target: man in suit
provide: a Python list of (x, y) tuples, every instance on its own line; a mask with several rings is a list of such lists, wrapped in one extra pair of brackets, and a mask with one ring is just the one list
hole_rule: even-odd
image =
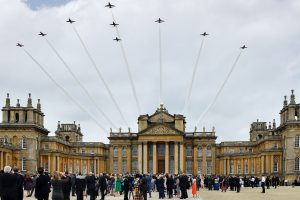
[(91, 172), (90, 171), (89, 176), (86, 177), (87, 190), (87, 194), (90, 195), (90, 200), (95, 200), (96, 192), (96, 186), (95, 188), (96, 180), (95, 175)]
[(65, 176), (62, 176), (62, 180), (63, 179), (67, 180), (63, 182), (62, 187), (64, 198), (64, 200), (70, 200), (71, 184), (71, 177), (70, 177), (68, 172), (65, 172)]
[(15, 200), (17, 197), (17, 192), (16, 188), (18, 179), (17, 178), (17, 177), (12, 174), (11, 173), (11, 167), (9, 166), (5, 166), (4, 169), (4, 173), (0, 175), (0, 194), (1, 200)]
[(16, 200), (23, 200), (23, 192), (24, 194), (23, 189), (24, 181), (24, 177), (20, 172), (19, 174), (19, 169), (16, 167), (13, 169), (14, 173), (13, 175), (17, 178), (17, 187), (16, 185), (17, 193), (16, 192), (17, 196)]
[(35, 191), (35, 198), (37, 198), (39, 200), (48, 200), (49, 196), (50, 188), (49, 190), (50, 182), (50, 177), (48, 175), (44, 174), (44, 169), (41, 167), (39, 167), (38, 170), (38, 174), (39, 174), (36, 180)]
[(107, 184), (105, 176), (101, 173), (100, 172), (99, 179), (99, 186), (101, 194), (101, 200), (104, 200), (105, 199), (105, 195), (104, 192), (107, 188)]
[(85, 191), (86, 187), (86, 181), (85, 176), (83, 176), (80, 172), (78, 176), (76, 176), (75, 184), (76, 190), (76, 192), (77, 200), (83, 200), (83, 191)]

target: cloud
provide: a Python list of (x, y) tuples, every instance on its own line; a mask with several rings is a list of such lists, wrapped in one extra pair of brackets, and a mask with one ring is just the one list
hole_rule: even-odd
[[(270, 121), (274, 118), (279, 119), (278, 111), (281, 109), (283, 96), (290, 93), (290, 89), (295, 89), (297, 97), (297, 86), (300, 82), (298, 68), (299, 37), (300, 29), (298, 22), (300, 11), (300, 4), (294, 1), (264, 1), (254, 0), (249, 2), (232, 0), (226, 1), (202, 1), (196, 0), (184, 1), (170, 0), (162, 1), (156, 0), (150, 1), (116, 0), (114, 13), (120, 25), (120, 30), (138, 94), (143, 113), (153, 114), (159, 103), (158, 27), (154, 22), (159, 16), (167, 21), (162, 26), (162, 50), (164, 86), (164, 101), (169, 113), (181, 113), (196, 57), (201, 41), (200, 33), (206, 31), (210, 34), (205, 42), (191, 98), (190, 105), (186, 112), (187, 130), (193, 130), (198, 118), (213, 98), (229, 70), (239, 51), (241, 45), (245, 44), (250, 47), (242, 55), (231, 77), (213, 108), (208, 113), (200, 126), (216, 127), (219, 140), (248, 140), (250, 123), (258, 118), (264, 121)], [(106, 134), (83, 112), (68, 99), (40, 70), (21, 50), (15, 47), (16, 42), (24, 43), (26, 48), (77, 101), (98, 119), (101, 124), (109, 131), (110, 125), (98, 112), (43, 39), (37, 36), (39, 30), (48, 33), (47, 37), (71, 67), (76, 75), (96, 100), (98, 104), (119, 127), (127, 128), (110, 99), (108, 94), (95, 72), (72, 28), (65, 20), (70, 17), (76, 20), (75, 25), (116, 98), (133, 131), (137, 131), (137, 121), (138, 113), (130, 86), (123, 58), (118, 44), (111, 40), (117, 35), (109, 24), (113, 21), (110, 13), (104, 6), (106, 2), (95, 0), (80, 0), (59, 4), (37, 6), (33, 9), (30, 1), (24, 2), (16, 0), (2, 0), (0, 11), (1, 95), (4, 101), (7, 92), (11, 93), (11, 98), (15, 101), (18, 97), (25, 106), (27, 93), (31, 92), (35, 103), (37, 98), (41, 98), (43, 111), (46, 113), (45, 126), (54, 134), (57, 122), (67, 123), (75, 121), (81, 125), (86, 141), (101, 141), (108, 142)]]

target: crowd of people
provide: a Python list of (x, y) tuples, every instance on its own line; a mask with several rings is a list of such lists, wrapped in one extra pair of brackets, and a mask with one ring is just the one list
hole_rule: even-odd
[[(50, 199), (57, 200), (70, 200), (70, 196), (76, 196), (77, 200), (83, 200), (84, 196), (89, 196), (90, 200), (94, 200), (99, 197), (102, 200), (108, 195), (112, 196), (123, 195), (125, 200), (148, 200), (153, 192), (158, 192), (159, 199), (170, 198), (177, 198), (184, 199), (188, 198), (187, 190), (191, 189), (193, 197), (197, 197), (199, 193), (200, 189), (215, 190), (220, 190), (221, 192), (232, 191), (240, 192), (242, 187), (262, 187), (262, 193), (265, 193), (265, 188), (269, 189), (271, 187), (277, 188), (280, 185), (285, 185), (284, 181), (280, 180), (278, 176), (245, 177), (235, 176), (205, 176), (201, 175), (195, 176), (183, 174), (178, 175), (160, 174), (156, 175), (146, 174), (103, 174), (101, 173), (96, 175), (91, 172), (83, 176), (81, 173), (76, 174), (70, 174), (67, 172), (56, 172), (50, 174), (42, 168), (38, 168), (37, 174), (31, 175), (28, 174), (24, 175), (19, 172), (18, 168), (12, 168), (6, 165), (0, 173), (0, 194), (1, 200), (20, 200), (24, 198), (24, 190), (27, 197), (33, 196), (39, 200), (46, 200)], [(300, 177), (297, 177), (293, 185), (300, 185)]]

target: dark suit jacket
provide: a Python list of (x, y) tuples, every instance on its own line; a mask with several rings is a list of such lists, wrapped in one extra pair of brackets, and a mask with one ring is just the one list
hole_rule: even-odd
[(8, 173), (5, 173), (0, 175), (0, 184), (1, 192), (0, 190), (1, 198), (2, 199), (16, 199), (17, 197), (17, 185), (18, 181), (17, 177), (13, 175)]
[(49, 193), (50, 189), (49, 191), (50, 177), (47, 175), (42, 174), (42, 175), (39, 176), (36, 180), (35, 193), (35, 197), (39, 199), (40, 198), (44, 198), (48, 197)]

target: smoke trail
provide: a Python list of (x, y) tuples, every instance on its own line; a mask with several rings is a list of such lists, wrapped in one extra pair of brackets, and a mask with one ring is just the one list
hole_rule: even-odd
[(185, 112), (188, 107), (190, 100), (192, 90), (194, 82), (198, 67), (198, 65), (201, 55), (202, 51), (205, 38), (206, 37), (203, 37), (201, 43), (197, 56), (195, 65), (193, 69), (192, 77), (189, 87), (187, 95), (185, 101), (184, 107), (182, 113), (186, 113)]
[(88, 50), (80, 35), (76, 29), (75, 26), (72, 26), (74, 31), (81, 43), (86, 53), (98, 75), (104, 85), (106, 89), (109, 94), (109, 95), (117, 109), (121, 117), (125, 124), (129, 127), (129, 126), (120, 108), (120, 107), (114, 97), (108, 85), (104, 79), (94, 60)]
[(160, 98), (159, 96), (160, 100), (160, 103), (164, 102), (163, 101), (163, 76), (162, 78), (163, 73), (162, 58), (162, 52), (161, 37), (161, 26), (159, 22), (159, 28), (158, 32), (159, 36), (159, 57), (160, 73)]
[(45, 37), (44, 37), (46, 41), (49, 46), (54, 52), (56, 55), (60, 60), (63, 64), (74, 79), (81, 88), (85, 93), (90, 100), (97, 109), (104, 117), (110, 124), (113, 128), (117, 129), (113, 122), (109, 119), (109, 118), (102, 110), (98, 105), (94, 99), (90, 94), (88, 91), (76, 76), (73, 72), (72, 70), (62, 57), (55, 48), (49, 40)]
[(241, 55), (243, 50), (241, 49), (231, 68), (224, 81), (218, 91), (215, 97), (214, 98), (205, 110), (201, 115), (197, 121), (196, 125), (200, 125), (199, 124), (204, 117), (210, 109), (215, 103), (217, 100), (223, 89), (230, 77)]
[(79, 109), (87, 114), (98, 126), (100, 128), (108, 134), (108, 133), (105, 129), (90, 113), (75, 100), (60, 84), (50, 75), (47, 71), (32, 55), (23, 47), (22, 47), (24, 51), (32, 60), (44, 73), (63, 93), (76, 105)]
[[(129, 63), (126, 55), (125, 48), (124, 48), (122, 40), (119, 41), (119, 42), (121, 49), (124, 60), (126, 65), (126, 69), (129, 77), (130, 83), (134, 96), (135, 100), (138, 110), (139, 114), (141, 114), (141, 109), (137, 94), (136, 90), (132, 76), (132, 75)], [(118, 26), (115, 26), (117, 35), (120, 38), (122, 38), (119, 31)], [(111, 14), (114, 22), (116, 21), (115, 18), (114, 14), (113, 13), (111, 8)]]

